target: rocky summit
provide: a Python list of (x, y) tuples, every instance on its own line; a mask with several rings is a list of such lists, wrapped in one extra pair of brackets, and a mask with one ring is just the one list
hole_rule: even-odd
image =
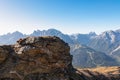
[[(46, 37), (29, 37), (21, 39), (20, 39), (13, 45), (6, 45), (0, 46), (0, 80), (112, 80), (113, 78), (106, 76), (97, 72), (82, 70), (77, 70), (73, 68), (72, 63), (72, 57), (70, 54), (70, 49), (69, 45), (59, 38), (54, 36), (55, 37), (48, 36)], [(114, 80), (116, 80), (120, 79), (119, 75), (118, 77), (114, 77)], [(92, 74), (90, 76), (86, 75), (88, 74)]]

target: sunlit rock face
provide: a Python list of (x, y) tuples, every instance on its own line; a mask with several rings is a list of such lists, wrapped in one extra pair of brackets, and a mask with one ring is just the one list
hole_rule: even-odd
[[(0, 54), (1, 74), (1, 78), (7, 78), (5, 77), (17, 79), (19, 78), (22, 79), (29, 80), (29, 78), (37, 80), (44, 79), (44, 78), (48, 80), (65, 80), (65, 79), (69, 80), (69, 74), (74, 70), (72, 66), (72, 57), (69, 52), (70, 50), (70, 48), (67, 43), (66, 43), (62, 40), (57, 37), (53, 37), (47, 36), (49, 37), (28, 37), (23, 39), (19, 39), (15, 45), (7, 46), (1, 46), (0, 49)], [(2, 68), (4, 67), (5, 69)]]
[(21, 58), (21, 62), (20, 60), (19, 63), (16, 67), (16, 68), (18, 72), (22, 71), (24, 72), (23, 74), (39, 73), (39, 74), (43, 76), (43, 74), (45, 74), (49, 76), (55, 73), (57, 73), (58, 72), (63, 74), (60, 75), (58, 74), (56, 75), (60, 76), (64, 79), (68, 78), (63, 75), (65, 74), (72, 69), (72, 64), (71, 66), (72, 59), (71, 55), (69, 53), (70, 49), (67, 43), (64, 42), (57, 37), (27, 37), (29, 38), (21, 39), (15, 44), (14, 49), (19, 58)]

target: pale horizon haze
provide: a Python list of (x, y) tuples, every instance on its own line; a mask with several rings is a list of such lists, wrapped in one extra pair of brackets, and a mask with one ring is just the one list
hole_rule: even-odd
[(120, 29), (120, 0), (0, 0), (0, 35), (5, 34), (9, 32), (19, 31), (25, 34), (29, 34), (38, 29), (41, 30), (46, 30), (52, 28), (59, 30), (64, 33), (66, 34), (79, 33), (84, 33), (95, 32), (98, 34), (107, 30), (115, 30)]

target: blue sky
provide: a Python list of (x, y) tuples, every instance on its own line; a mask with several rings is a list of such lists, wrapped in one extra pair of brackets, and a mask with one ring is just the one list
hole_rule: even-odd
[(100, 33), (106, 30), (113, 30), (120, 29), (120, 0), (0, 0), (0, 34), (4, 34), (8, 32), (13, 32), (17, 30), (21, 32), (29, 34), (30, 33), (35, 30), (40, 29), (40, 30), (52, 28), (58, 29), (64, 33), (70, 34), (75, 33), (88, 33), (92, 31), (94, 31), (99, 34)]

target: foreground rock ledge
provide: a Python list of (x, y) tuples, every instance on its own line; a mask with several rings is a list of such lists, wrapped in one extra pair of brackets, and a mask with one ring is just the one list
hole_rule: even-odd
[(0, 46), (0, 80), (114, 80), (119, 80), (120, 78), (120, 76), (118, 75), (111, 74), (109, 75), (105, 75), (98, 72), (94, 72), (89, 70), (77, 70), (73, 68), (72, 63), (72, 57), (69, 52), (70, 50), (70, 48), (67, 43), (57, 37), (53, 37), (47, 36), (49, 37), (28, 37), (23, 39), (19, 39), (16, 44), (12, 45), (8, 45)]
[(0, 78), (2, 79), (9, 78), (7, 79), (20, 80), (57, 80), (77, 80), (71, 77), (73, 76), (69, 76), (73, 74), (74, 74), (75, 69), (74, 71), (72, 64), (72, 57), (69, 52), (70, 50), (70, 48), (67, 43), (66, 43), (62, 40), (57, 37), (53, 37), (47, 36), (49, 37), (29, 37), (22, 39), (18, 40), (16, 44), (15, 45), (1, 46), (0, 47)]

